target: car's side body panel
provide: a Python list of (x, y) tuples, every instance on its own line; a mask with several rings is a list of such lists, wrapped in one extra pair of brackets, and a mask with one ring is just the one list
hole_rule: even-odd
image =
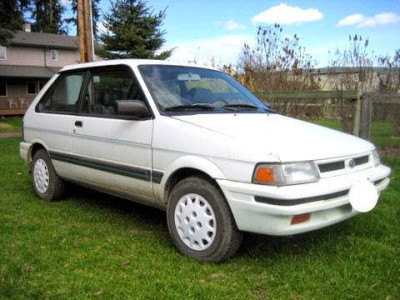
[(110, 188), (122, 190), (128, 194), (145, 196), (147, 198), (151, 198), (153, 194), (152, 190), (151, 175), (152, 166), (151, 163), (152, 156), (151, 149), (151, 144), (153, 120), (139, 121), (111, 119), (107, 118), (100, 118), (77, 116), (76, 119), (82, 122), (82, 126), (78, 127), (74, 126), (71, 142), (75, 155), (80, 158), (74, 161), (75, 165), (91, 169), (90, 176), (82, 172), (76, 172), (75, 179), (102, 186), (105, 188)]

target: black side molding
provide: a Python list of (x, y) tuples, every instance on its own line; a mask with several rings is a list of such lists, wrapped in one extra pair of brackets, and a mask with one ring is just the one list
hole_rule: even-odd
[(158, 171), (152, 171), (152, 181), (153, 183), (157, 183), (157, 184), (161, 183), (162, 177), (163, 177), (163, 173)]
[(99, 170), (133, 178), (145, 181), (151, 181), (154, 183), (160, 183), (163, 177), (163, 173), (158, 171), (151, 171), (147, 169), (140, 168), (127, 166), (114, 163), (109, 163), (94, 159), (84, 158), (77, 156), (54, 151), (50, 151), (50, 155), (51, 159), (69, 163)]

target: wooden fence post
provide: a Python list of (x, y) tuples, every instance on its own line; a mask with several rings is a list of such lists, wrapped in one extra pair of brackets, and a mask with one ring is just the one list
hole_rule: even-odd
[(370, 140), (371, 131), (372, 115), (372, 96), (367, 94), (363, 94), (361, 98), (361, 120), (360, 137), (367, 140)]
[(353, 135), (358, 136), (360, 136), (360, 126), (361, 102), (361, 93), (358, 89), (356, 95), (356, 97), (355, 110), (353, 128)]

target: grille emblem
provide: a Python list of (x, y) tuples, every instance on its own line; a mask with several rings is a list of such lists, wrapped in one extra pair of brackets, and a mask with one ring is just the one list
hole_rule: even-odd
[(351, 159), (348, 161), (348, 165), (350, 168), (354, 168), (356, 165), (355, 161), (353, 160), (355, 159)]

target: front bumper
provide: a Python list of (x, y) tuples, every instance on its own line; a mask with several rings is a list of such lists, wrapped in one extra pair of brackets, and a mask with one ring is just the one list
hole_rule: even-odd
[[(350, 174), (320, 179), (319, 182), (279, 187), (236, 182), (227, 180), (217, 180), (229, 204), (239, 230), (270, 235), (291, 235), (318, 229), (340, 222), (359, 213), (351, 208), (349, 201), (348, 192), (354, 183), (366, 179), (373, 183), (379, 193), (388, 187), (390, 180), (389, 176), (391, 171), (388, 167), (381, 165)], [(311, 213), (311, 217), (308, 221), (291, 226), (292, 216)], [(268, 200), (260, 203), (260, 199)], [(296, 198), (300, 204), (296, 205)]]

